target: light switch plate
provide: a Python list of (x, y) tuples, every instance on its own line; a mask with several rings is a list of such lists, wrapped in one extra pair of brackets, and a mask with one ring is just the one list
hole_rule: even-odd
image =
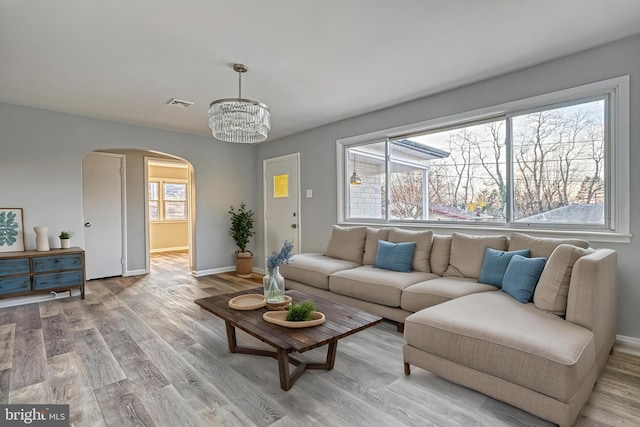
[(312, 198), (312, 189), (307, 189), (306, 192), (306, 198)]

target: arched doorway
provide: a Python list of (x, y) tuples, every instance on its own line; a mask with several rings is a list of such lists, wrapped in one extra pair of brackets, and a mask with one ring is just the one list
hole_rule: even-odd
[(157, 153), (144, 157), (145, 185), (146, 193), (145, 218), (146, 242), (148, 265), (151, 270), (155, 261), (161, 264), (166, 264), (179, 267), (183, 264), (190, 269), (193, 265), (192, 246), (192, 229), (194, 216), (192, 207), (194, 198), (193, 185), (193, 169), (189, 162), (173, 157), (159, 157)]
[[(191, 163), (185, 159), (166, 153), (147, 150), (129, 149), (100, 149), (93, 153), (107, 153), (124, 156), (123, 169), (123, 203), (124, 207), (122, 233), (123, 240), (122, 269), (122, 276), (132, 276), (149, 273), (151, 269), (150, 227), (149, 216), (149, 184), (147, 159), (152, 159), (157, 163), (162, 161), (179, 165), (186, 174), (185, 186), (186, 198), (183, 202), (186, 218), (182, 219), (187, 231), (186, 242), (179, 247), (187, 254), (184, 258), (189, 268), (193, 269), (195, 265), (195, 196), (194, 169)], [(181, 202), (175, 199), (168, 202)], [(174, 207), (179, 203), (173, 203)]]

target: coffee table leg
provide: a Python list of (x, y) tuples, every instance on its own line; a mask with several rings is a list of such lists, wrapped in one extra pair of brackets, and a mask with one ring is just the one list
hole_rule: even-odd
[(226, 327), (228, 346), (229, 350), (232, 354), (236, 352), (237, 344), (235, 331), (235, 327), (230, 323), (226, 321)]
[(334, 368), (335, 361), (337, 350), (337, 340), (329, 343), (328, 346), (326, 359), (324, 363), (306, 363), (306, 369), (331, 370)]
[(328, 346), (327, 357), (326, 361), (328, 370), (332, 370), (334, 367), (335, 360), (337, 351), (337, 341), (331, 341)]
[(287, 352), (282, 349), (277, 349), (277, 356), (281, 388), (286, 391), (287, 391), (291, 388), (292, 384), (289, 369), (289, 356)]

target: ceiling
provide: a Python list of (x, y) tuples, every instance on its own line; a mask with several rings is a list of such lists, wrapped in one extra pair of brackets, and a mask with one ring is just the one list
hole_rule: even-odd
[[(208, 136), (207, 111), (211, 100), (237, 96), (237, 75), (231, 68), (232, 63), (244, 63), (250, 68), (243, 78), (243, 96), (268, 104), (272, 114), (271, 140), (495, 76), (640, 33), (640, 0), (319, 0), (113, 0), (100, 2), (83, 0), (0, 0), (0, 102), (36, 107), (80, 115)], [(190, 108), (182, 109), (165, 105), (173, 97), (195, 102)]]

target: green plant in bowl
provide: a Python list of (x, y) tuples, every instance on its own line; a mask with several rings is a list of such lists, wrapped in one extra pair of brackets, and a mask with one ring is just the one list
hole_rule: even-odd
[(288, 308), (287, 321), (309, 321), (313, 320), (310, 313), (316, 310), (316, 306), (314, 302), (310, 300), (305, 300), (300, 303), (292, 303)]

